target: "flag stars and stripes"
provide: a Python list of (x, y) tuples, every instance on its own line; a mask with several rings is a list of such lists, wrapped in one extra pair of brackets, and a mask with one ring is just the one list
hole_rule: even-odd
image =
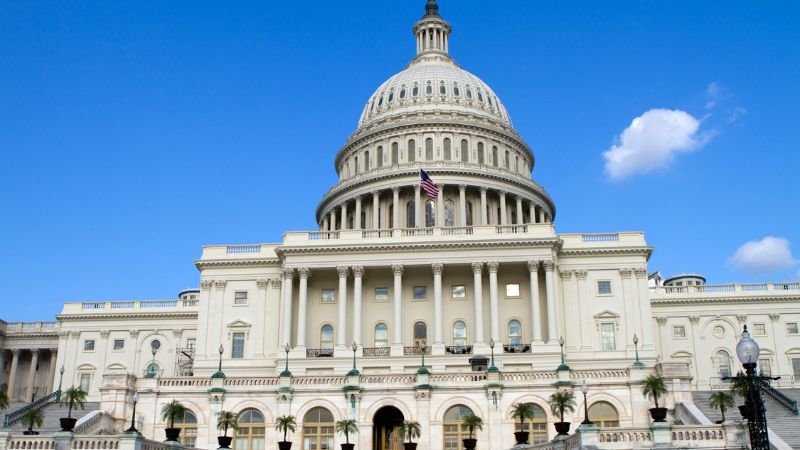
[(420, 176), (421, 180), (420, 185), (421, 187), (429, 197), (437, 197), (439, 192), (438, 187), (424, 170), (420, 169)]

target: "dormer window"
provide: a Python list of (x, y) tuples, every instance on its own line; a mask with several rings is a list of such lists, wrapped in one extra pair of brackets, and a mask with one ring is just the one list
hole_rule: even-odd
[(454, 84), (453, 87), (453, 95), (457, 97), (460, 96), (460, 90), (457, 84)]
[(440, 95), (446, 95), (446, 88), (444, 83), (441, 83), (439, 91)]
[(428, 84), (426, 86), (426, 95), (432, 95), (433, 91), (432, 85), (429, 81)]
[(419, 87), (416, 85), (415, 85), (412, 90), (412, 95), (413, 97), (417, 97), (419, 94)]
[(400, 91), (399, 96), (399, 97), (401, 100), (405, 98), (406, 94), (406, 90), (404, 86)]
[(466, 96), (468, 99), (472, 99), (473, 97), (472, 91), (468, 86), (466, 92)]

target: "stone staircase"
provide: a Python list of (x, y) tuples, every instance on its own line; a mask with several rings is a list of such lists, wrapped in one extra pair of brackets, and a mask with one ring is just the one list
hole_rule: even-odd
[[(767, 420), (770, 430), (776, 434), (794, 449), (800, 449), (800, 416), (793, 415), (793, 412), (766, 395), (762, 395), (767, 413)], [(718, 409), (712, 409), (709, 405), (709, 398), (713, 391), (697, 391), (693, 393), (695, 405), (713, 422), (721, 420), (721, 415)], [(800, 389), (779, 389), (783, 394), (800, 403)], [(736, 421), (743, 420), (737, 408), (735, 407), (731, 410), (726, 411), (726, 419)], [(738, 405), (743, 403), (741, 399), (737, 397), (736, 404)]]
[[(54, 404), (44, 408), (44, 421), (42, 427), (33, 429), (43, 434), (53, 433), (61, 430), (59, 419), (67, 416), (68, 407)], [(79, 419), (94, 410), (99, 410), (100, 403), (90, 403), (86, 402), (84, 410), (77, 410), (73, 409), (72, 414), (73, 418)], [(27, 427), (18, 422), (7, 427), (3, 427), (2, 421), (0, 421), (0, 431), (18, 434), (22, 434), (23, 431), (27, 430)], [(20, 403), (13, 406), (10, 405), (9, 409), (5, 410), (2, 414), (8, 413), (26, 405), (26, 403)]]

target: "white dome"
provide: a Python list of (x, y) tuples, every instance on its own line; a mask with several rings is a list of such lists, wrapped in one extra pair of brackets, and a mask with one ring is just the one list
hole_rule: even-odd
[(396, 115), (415, 113), (419, 111), (449, 111), (469, 113), (489, 118), (511, 126), (511, 121), (503, 105), (488, 85), (474, 75), (462, 69), (445, 54), (418, 56), (406, 69), (390, 78), (380, 86), (370, 98), (365, 107), (359, 122), (360, 127), (377, 120)]

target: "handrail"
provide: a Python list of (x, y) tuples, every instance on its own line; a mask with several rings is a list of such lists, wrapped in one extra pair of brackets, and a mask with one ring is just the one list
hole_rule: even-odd
[(5, 414), (4, 419), (4, 427), (8, 427), (20, 421), (23, 414), (28, 410), (35, 409), (44, 408), (58, 402), (60, 399), (61, 390), (57, 390), (9, 413)]
[(797, 402), (775, 388), (768, 383), (761, 380), (761, 390), (771, 397), (773, 399), (782, 406), (792, 412), (794, 416), (800, 415), (800, 411), (798, 411), (798, 407)]

